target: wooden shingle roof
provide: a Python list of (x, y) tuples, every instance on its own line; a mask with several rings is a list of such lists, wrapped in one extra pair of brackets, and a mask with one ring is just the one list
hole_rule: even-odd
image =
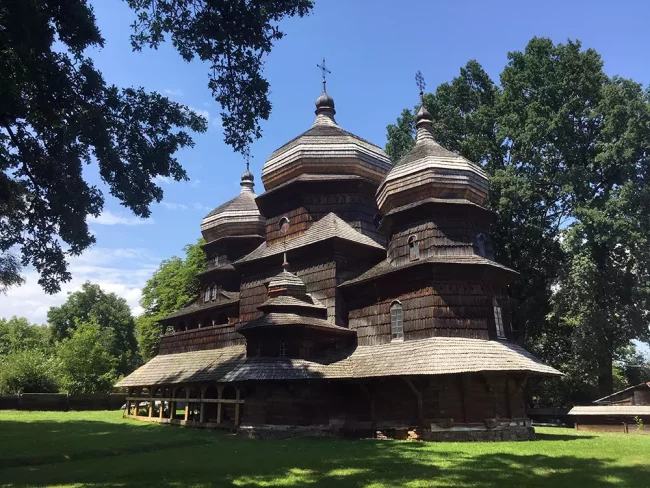
[(177, 318), (183, 316), (191, 315), (198, 312), (203, 312), (224, 307), (239, 302), (240, 296), (239, 292), (235, 292), (221, 291), (217, 299), (213, 301), (205, 302), (198, 299), (186, 306), (176, 311), (171, 313), (163, 318), (162, 321), (173, 318)]
[(303, 234), (286, 242), (286, 249), (283, 242), (278, 242), (270, 246), (265, 243), (263, 243), (251, 253), (235, 262), (235, 264), (240, 264), (273, 256), (280, 255), (284, 252), (315, 244), (315, 243), (335, 238), (378, 249), (384, 250), (385, 248), (369, 237), (360, 233), (334, 213), (330, 213), (316, 222)]
[(237, 327), (236, 331), (248, 330), (263, 327), (273, 327), (302, 326), (311, 328), (336, 330), (345, 333), (352, 334), (356, 332), (347, 328), (338, 326), (324, 319), (316, 318), (293, 313), (269, 312), (255, 319), (249, 321)]
[(420, 266), (426, 265), (445, 264), (468, 265), (480, 265), (487, 266), (504, 271), (508, 273), (517, 274), (517, 272), (492, 260), (476, 255), (441, 255), (415, 261), (399, 266), (393, 266), (387, 261), (383, 261), (357, 277), (341, 284), (340, 287), (345, 287), (354, 285), (380, 278), (387, 275)]
[(339, 379), (367, 378), (387, 376), (432, 375), (505, 371), (526, 373), (544, 376), (557, 376), (562, 374), (550, 366), (545, 365), (519, 346), (502, 341), (437, 337), (426, 339), (391, 343), (373, 346), (362, 346), (350, 351), (336, 351), (325, 357), (310, 361), (302, 359), (278, 358), (246, 358), (245, 346), (232, 346), (226, 348), (157, 356), (118, 383), (117, 387), (144, 386), (198, 382), (228, 382), (258, 380), (287, 380), (324, 378)]

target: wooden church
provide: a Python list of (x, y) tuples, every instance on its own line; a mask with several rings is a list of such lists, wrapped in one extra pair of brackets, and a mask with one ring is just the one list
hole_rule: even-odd
[(334, 101), (327, 93), (323, 81), (323, 93), (316, 101), (316, 120), (308, 130), (272, 153), (262, 169), (263, 194), (254, 194), (254, 176), (248, 170), (241, 176), (241, 194), (210, 212), (201, 223), (208, 263), (200, 278), (203, 290), (194, 302), (163, 319), (159, 354), (116, 385), (130, 390), (125, 414), (146, 421), (236, 430), (239, 434), (264, 437), (311, 435), (375, 436), (432, 440), (480, 440), (529, 439), (535, 434), (525, 412), (524, 389), (528, 380), (559, 375), (513, 342), (507, 287), (517, 273), (495, 262), (489, 230), (495, 214), (484, 207), (489, 187), (483, 168), (440, 146), (433, 137), (431, 116), (422, 105), (416, 117), (417, 137), (414, 148), (393, 166), (381, 148), (341, 128), (336, 122)]

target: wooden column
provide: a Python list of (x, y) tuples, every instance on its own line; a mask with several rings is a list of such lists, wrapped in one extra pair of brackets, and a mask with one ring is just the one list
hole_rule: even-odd
[[(204, 421), (205, 411), (204, 407), (205, 405), (202, 400), (200, 404), (200, 422), (203, 423)], [(205, 399), (204, 398), (205, 387), (202, 387), (200, 390), (201, 400)]]
[(404, 376), (404, 380), (416, 396), (418, 413), (418, 422), (420, 426), (424, 426), (424, 418), (423, 401), (422, 394), (414, 384), (410, 378)]
[(169, 402), (170, 408), (169, 418), (170, 420), (174, 419), (175, 412), (176, 408), (176, 402), (172, 400), (172, 401)]
[(241, 397), (240, 394), (240, 388), (236, 386), (236, 398), (237, 402), (235, 406), (235, 426), (237, 427), (239, 426), (240, 418), (240, 404), (239, 402)]
[(187, 421), (189, 420), (189, 396), (190, 390), (189, 388), (185, 388), (186, 392), (186, 402), (184, 414), (184, 420)]
[(130, 416), (130, 400), (126, 400), (126, 404), (125, 409), (123, 414), (123, 418), (126, 414), (127, 417)]
[[(217, 402), (217, 424), (221, 424), (222, 422), (222, 405), (220, 401), (218, 404)], [(218, 393), (218, 399), (222, 399), (222, 395), (224, 387), (223, 386), (219, 386), (217, 387)]]
[(161, 402), (159, 412), (159, 419), (163, 419), (164, 417), (164, 406), (165, 402), (161, 400)]
[(153, 417), (153, 410), (154, 402), (153, 391), (153, 387), (150, 387), (149, 390), (149, 395), (150, 399), (149, 404), (148, 417), (151, 418)]

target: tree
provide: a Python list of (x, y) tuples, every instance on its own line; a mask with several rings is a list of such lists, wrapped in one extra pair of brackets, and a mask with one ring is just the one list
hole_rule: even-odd
[(15, 394), (20, 392), (27, 393), (49, 393), (58, 391), (54, 362), (49, 355), (40, 350), (26, 350), (16, 350), (0, 356), (0, 394)]
[(142, 358), (146, 361), (156, 354), (162, 330), (158, 321), (165, 316), (181, 308), (197, 297), (199, 293), (199, 283), (198, 274), (205, 269), (206, 256), (202, 246), (205, 242), (202, 238), (195, 244), (189, 244), (184, 247), (185, 259), (175, 256), (163, 261), (150, 279), (144, 286), (140, 303), (144, 310), (143, 314), (136, 319), (139, 347)]
[(306, 16), (313, 7), (313, 0), (222, 0), (218, 2), (201, 0), (125, 0), (138, 16), (133, 26), (134, 32), (131, 39), (134, 49), (141, 50), (145, 45), (156, 49), (168, 36), (183, 59), (188, 62), (197, 57), (201, 60), (209, 63), (208, 86), (223, 110), (221, 114), (226, 143), (239, 152), (246, 153), (250, 144), (261, 135), (259, 119), (267, 120), (272, 109), (268, 98), (269, 84), (262, 74), (265, 56), (269, 54), (275, 41), (280, 40), (284, 35), (276, 24), (286, 17)]
[(47, 353), (51, 348), (51, 330), (46, 326), (31, 325), (25, 317), (13, 317), (10, 319), (0, 319), (0, 356), (14, 352), (27, 350), (36, 351)]
[(57, 356), (61, 387), (63, 391), (74, 394), (88, 394), (107, 393), (111, 391), (118, 376), (117, 366), (118, 360), (111, 352), (114, 343), (113, 330), (102, 327), (93, 321), (89, 322), (78, 321), (71, 335), (57, 344)]
[(108, 185), (111, 194), (140, 217), (149, 217), (151, 202), (162, 200), (163, 192), (153, 179), (157, 176), (170, 177), (179, 181), (188, 177), (174, 155), (180, 148), (194, 146), (191, 137), (184, 129), (201, 132), (206, 130), (206, 121), (185, 107), (141, 88), (122, 88), (107, 84), (86, 53), (89, 49), (102, 48), (104, 43), (87, 0), (56, 1), (52, 0), (3, 1), (0, 7), (0, 155), (0, 291), (21, 283), (20, 266), (33, 265), (40, 274), (39, 284), (50, 294), (59, 291), (61, 282), (70, 281), (66, 257), (78, 255), (95, 242), (87, 224), (88, 216), (99, 216), (105, 202), (101, 190), (88, 184), (83, 177), (83, 164), (97, 163), (100, 178)]
[[(648, 247), (650, 193), (648, 155), (650, 151), (649, 93), (632, 81), (605, 76), (599, 55), (591, 49), (582, 50), (579, 41), (556, 45), (548, 39), (533, 38), (522, 52), (508, 53), (509, 62), (500, 77), (501, 87), (495, 87), (477, 63), (471, 61), (451, 83), (440, 86), (433, 95), (425, 96), (425, 103), (436, 120), (436, 134), (442, 144), (485, 166), (491, 182), (489, 206), (499, 212), (494, 231), (497, 258), (522, 273), (512, 287), (513, 321), (519, 332), (520, 340), (549, 362), (573, 373), (572, 384), (591, 384), (596, 377), (601, 396), (612, 392), (612, 361), (618, 350), (628, 345), (631, 339), (647, 339), (647, 322), (650, 258)], [(409, 146), (405, 136), (411, 128), (404, 113), (397, 125), (388, 128), (390, 157), (397, 158)]]
[(51, 326), (54, 339), (59, 342), (72, 337), (79, 323), (93, 323), (110, 334), (110, 340), (106, 343), (110, 356), (115, 359), (115, 371), (120, 374), (128, 374), (137, 364), (137, 344), (135, 336), (135, 324), (129, 307), (125, 300), (112, 293), (106, 293), (97, 285), (86, 281), (80, 291), (69, 294), (65, 303), (59, 307), (51, 307), (47, 314), (48, 321)]

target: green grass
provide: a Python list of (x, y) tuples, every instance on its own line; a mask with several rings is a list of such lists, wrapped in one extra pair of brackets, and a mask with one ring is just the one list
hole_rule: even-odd
[(0, 486), (15, 487), (39, 486), (142, 487), (314, 487), (450, 487), (475, 486), (499, 488), (510, 487), (569, 487), (618, 486), (641, 487), (650, 485), (650, 436), (613, 434), (581, 434), (569, 429), (538, 429), (540, 440), (527, 442), (487, 443), (432, 443), (385, 441), (352, 441), (328, 439), (297, 439), (282, 441), (264, 441), (239, 439), (227, 434), (124, 420), (119, 412), (24, 412), (0, 411)]

